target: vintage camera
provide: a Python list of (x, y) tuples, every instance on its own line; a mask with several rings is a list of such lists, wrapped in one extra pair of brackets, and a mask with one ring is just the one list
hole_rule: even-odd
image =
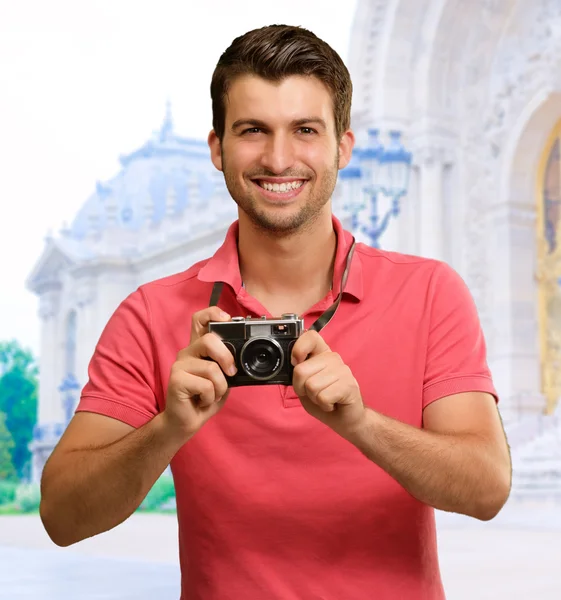
[(228, 322), (209, 322), (209, 331), (218, 335), (234, 356), (236, 366), (238, 370), (234, 377), (226, 376), (229, 387), (272, 384), (291, 385), (293, 369), (291, 362), (292, 347), (304, 329), (304, 321), (295, 314), (283, 314), (280, 318), (268, 319), (264, 316), (260, 318), (242, 317), (234, 317)]

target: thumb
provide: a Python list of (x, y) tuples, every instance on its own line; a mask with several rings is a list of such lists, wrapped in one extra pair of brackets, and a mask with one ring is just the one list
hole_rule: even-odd
[(212, 306), (204, 309), (193, 314), (191, 332), (191, 343), (192, 343), (204, 335), (208, 332), (208, 324), (212, 321), (227, 321), (231, 319), (230, 315), (216, 306)]

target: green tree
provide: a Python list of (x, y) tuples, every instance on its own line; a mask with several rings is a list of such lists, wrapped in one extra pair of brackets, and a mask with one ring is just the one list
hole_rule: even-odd
[(0, 412), (0, 481), (13, 481), (17, 480), (17, 474), (13, 464), (11, 452), (15, 445), (11, 434), (6, 425), (6, 415), (2, 412)]
[(31, 458), (28, 446), (32, 439), (33, 430), (37, 417), (38, 366), (31, 352), (23, 348), (16, 340), (5, 342), (0, 342), (0, 409), (6, 416), (6, 426), (11, 434), (14, 444), (11, 450), (12, 463), (19, 477), (22, 477)]

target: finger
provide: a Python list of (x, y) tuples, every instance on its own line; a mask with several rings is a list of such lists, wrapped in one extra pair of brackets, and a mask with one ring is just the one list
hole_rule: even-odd
[(309, 330), (302, 334), (297, 340), (293, 347), (291, 361), (294, 366), (298, 365), (310, 356), (314, 356), (324, 352), (330, 351), (329, 347), (317, 331), (313, 330)]
[(323, 389), (318, 393), (313, 401), (315, 405), (325, 412), (333, 412), (336, 408), (337, 403), (338, 399), (337, 390), (338, 386), (336, 381), (335, 383), (328, 387)]
[(231, 316), (216, 306), (208, 307), (193, 314), (192, 321), (190, 343), (192, 343), (208, 332), (208, 323), (211, 321), (226, 321), (230, 320)]
[(346, 367), (337, 373), (332, 383), (323, 387), (321, 390), (316, 393), (314, 400), (310, 399), (319, 407), (327, 412), (331, 412), (337, 407), (343, 408), (344, 406), (353, 404), (357, 398), (358, 383), (348, 368)]
[(176, 364), (193, 375), (210, 380), (213, 384), (215, 391), (216, 398), (222, 397), (228, 390), (228, 384), (223, 372), (218, 364), (213, 361), (189, 357), (189, 358)]
[(198, 400), (197, 404), (201, 406), (209, 406), (213, 404), (217, 398), (215, 391), (214, 385), (211, 380), (190, 373), (183, 370), (179, 364), (174, 365), (170, 378), (169, 386), (174, 388), (179, 398), (187, 400)]
[[(297, 395), (301, 397), (311, 394), (310, 399), (313, 400), (318, 393), (327, 385), (332, 383), (334, 374), (336, 378), (336, 370), (329, 361), (324, 361), (322, 356), (320, 355), (311, 358), (296, 366), (293, 372), (292, 385)], [(322, 385), (322, 381), (327, 382)]]
[(217, 363), (226, 375), (233, 376), (237, 371), (236, 365), (233, 355), (218, 335), (211, 333), (207, 333), (192, 345), (189, 350), (189, 354), (197, 358), (209, 358)]
[(339, 405), (346, 404), (349, 402), (342, 401), (346, 394), (347, 386), (341, 380), (337, 379), (329, 385), (323, 387), (313, 394), (313, 397), (307, 395), (306, 398), (324, 412), (332, 412), (336, 410)]
[[(324, 370), (329, 366), (329, 361), (325, 360), (324, 355), (317, 355), (319, 356), (312, 357), (296, 366), (293, 371), (292, 380), (292, 385), (297, 395), (301, 396), (306, 395), (305, 385), (308, 379), (314, 376)], [(325, 353), (326, 358), (329, 354)]]
[(338, 374), (333, 372), (328, 369), (324, 369), (314, 375), (306, 379), (303, 386), (305, 394), (310, 400), (325, 410), (329, 406), (335, 403), (336, 399), (330, 404), (324, 404), (327, 402), (329, 403), (332, 399), (331, 393), (325, 393), (328, 388), (335, 387), (334, 385), (338, 380)]

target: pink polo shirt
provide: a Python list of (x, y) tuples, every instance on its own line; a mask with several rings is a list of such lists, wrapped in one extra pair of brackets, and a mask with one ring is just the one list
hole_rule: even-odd
[[(176, 489), (183, 600), (441, 600), (444, 596), (439, 570), (433, 509), (416, 500), (378, 466), (303, 409), (292, 388), (274, 385), (233, 388), (223, 409), (177, 452), (171, 463)], [(474, 303), (462, 279), (443, 262), (388, 252), (357, 243), (343, 300), (333, 320), (320, 332), (332, 350), (338, 352), (357, 378), (365, 403), (375, 410), (420, 429), (424, 407), (443, 396), (471, 390), (496, 394), (486, 362), (485, 344)], [(237, 226), (234, 222), (216, 255), (183, 272), (142, 286), (123, 301), (109, 321), (96, 348), (78, 410), (97, 412), (140, 428), (164, 408), (169, 372), (179, 350), (189, 345), (191, 314), (207, 306), (214, 280), (225, 281), (219, 306), (232, 315), (272, 316), (242, 288), (237, 255)], [(338, 239), (334, 280), (336, 294), (352, 236), (333, 218)], [(307, 328), (334, 300), (331, 293), (303, 315)]]

